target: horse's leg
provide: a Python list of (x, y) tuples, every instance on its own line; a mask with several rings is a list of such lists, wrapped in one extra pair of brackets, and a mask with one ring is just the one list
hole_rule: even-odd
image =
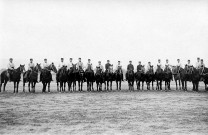
[(28, 90), (30, 93), (30, 81), (28, 81)]
[(182, 83), (181, 79), (179, 79), (179, 88), (181, 91), (181, 83)]
[(160, 82), (160, 90), (162, 90), (162, 79)]
[(15, 89), (16, 83), (14, 80), (14, 89), (13, 93), (15, 93)]
[(50, 94), (50, 82), (48, 82), (48, 91)]
[(19, 81), (15, 84), (17, 84), (16, 89), (16, 93), (18, 93)]
[(111, 82), (111, 91), (112, 89), (112, 80)]
[(3, 88), (4, 86), (3, 91), (5, 91), (5, 86), (6, 88), (7, 80), (6, 82), (5, 80), (4, 84)]
[[(2, 82), (0, 82), (0, 91), (1, 93)], [(206, 83), (205, 85), (205, 91), (206, 89)]]
[(144, 81), (142, 81), (142, 91), (144, 86)]
[(118, 90), (118, 81), (116, 79), (116, 90)]
[(152, 81), (152, 90), (154, 90), (154, 81)]
[(119, 90), (121, 90), (121, 79), (119, 82)]

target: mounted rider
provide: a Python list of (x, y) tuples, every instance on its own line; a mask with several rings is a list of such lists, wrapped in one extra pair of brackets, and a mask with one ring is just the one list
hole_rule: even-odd
[(170, 70), (171, 66), (169, 63), (169, 60), (167, 58), (166, 61), (165, 66), (169, 68)]
[(131, 60), (130, 60), (128, 65), (127, 66), (127, 72), (132, 71), (134, 72), (134, 67)]
[(25, 75), (25, 78), (29, 78), (28, 77), (32, 70), (35, 66), (33, 62), (33, 59), (31, 57), (30, 62), (28, 65), (28, 70)]
[(195, 67), (196, 69), (200, 69), (201, 67), (201, 62), (199, 56), (197, 59), (196, 65), (195, 63)]
[(181, 72), (180, 71), (180, 68), (182, 68), (182, 64), (180, 63), (180, 59), (177, 59), (177, 66), (176, 64), (177, 69), (177, 73)]
[[(50, 66), (47, 62), (47, 59), (45, 57), (44, 62), (42, 65), (42, 69), (44, 70), (48, 70), (46, 69)], [(41, 71), (40, 78), (40, 83), (42, 80), (42, 73)], [(52, 78), (52, 74), (50, 72), (50, 77), (51, 81), (53, 81)]]
[[(107, 60), (107, 63), (105, 65), (105, 71), (107, 71), (111, 65), (110, 62), (110, 60)], [(103, 69), (103, 71), (104, 71), (104, 70)]]
[(161, 63), (161, 61), (162, 60), (158, 59), (157, 67), (156, 71), (157, 70), (159, 66), (162, 70), (163, 68), (163, 67)]
[(9, 81), (12, 81), (13, 79), (13, 73), (15, 66), (13, 62), (13, 59), (11, 58), (10, 57), (9, 62), (7, 66), (8, 70), (6, 71), (8, 71), (8, 75)]
[(79, 57), (78, 62), (76, 65), (76, 69), (80, 70), (84, 70), (83, 62), (81, 62), (81, 57), (80, 59)]
[[(151, 65), (151, 61), (150, 63), (149, 61), (146, 69), (146, 74), (149, 70), (150, 72), (151, 67), (153, 67), (153, 65)], [(153, 72), (154, 74), (154, 70), (153, 68)]]
[(98, 69), (101, 69), (101, 73), (105, 72), (104, 71), (104, 67), (101, 65), (101, 61), (98, 61), (98, 65), (96, 67), (96, 71), (95, 71), (96, 73)]
[(120, 71), (118, 70), (120, 69), (122, 76), (122, 82), (123, 80), (123, 73), (122, 66), (120, 61), (118, 61), (118, 65), (116, 65), (116, 71)]
[(141, 60), (140, 62), (139, 60), (137, 67), (137, 72), (141, 72), (142, 70)]
[(61, 70), (59, 70), (65, 66), (67, 65), (64, 63), (64, 58), (61, 58), (61, 61), (58, 66), (58, 71), (57, 76), (59, 76)]
[(93, 71), (93, 66), (91, 62), (91, 59), (88, 59), (88, 61), (86, 65), (86, 71), (91, 70), (89, 71)]
[(69, 62), (67, 66), (67, 70), (71, 69), (73, 66), (74, 65), (72, 61), (74, 60), (71, 58), (70, 57)]

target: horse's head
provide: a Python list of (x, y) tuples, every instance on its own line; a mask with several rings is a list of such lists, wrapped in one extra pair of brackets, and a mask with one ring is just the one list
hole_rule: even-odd
[(152, 73), (154, 73), (154, 69), (153, 65), (151, 66), (150, 67), (149, 72)]
[(42, 68), (41, 68), (40, 64), (37, 63), (34, 69), (34, 70), (39, 71), (41, 71)]
[(55, 63), (53, 63), (49, 65), (49, 70), (51, 70), (56, 73), (57, 73), (57, 69), (54, 64)]
[(21, 74), (24, 70), (25, 72), (25, 65), (21, 65), (20, 63), (20, 68), (19, 66), (20, 70)]

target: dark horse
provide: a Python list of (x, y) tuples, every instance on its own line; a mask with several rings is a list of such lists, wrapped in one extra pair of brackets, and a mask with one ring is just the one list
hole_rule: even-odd
[(68, 91), (75, 91), (76, 89), (76, 73), (77, 75), (76, 71), (77, 73), (76, 68), (76, 63), (75, 65), (74, 63), (70, 69), (68, 69), (67, 73), (68, 71), (67, 75), (68, 89)]
[[(58, 73), (56, 75), (57, 87), (57, 91), (61, 92), (65, 92), (65, 90), (67, 79), (67, 66), (63, 66), (63, 67), (59, 69)], [(60, 91), (59, 88), (59, 82), (60, 84)]]
[(102, 91), (102, 83), (104, 83), (103, 72), (102, 74), (102, 69), (99, 68), (99, 67), (95, 67), (97, 68), (96, 71), (95, 75), (95, 79), (97, 86), (97, 91)]
[(134, 71), (132, 70), (128, 70), (130, 71), (127, 71), (126, 75), (126, 79), (128, 82), (129, 90), (131, 90), (129, 91), (134, 90), (134, 82), (135, 78)]
[(47, 67), (41, 70), (41, 76), (40, 76), (42, 81), (43, 87), (42, 92), (46, 92), (46, 88), (48, 84), (48, 92), (50, 92), (50, 88), (51, 76), (51, 71), (55, 72), (56, 74), (57, 72), (57, 70), (54, 64), (53, 63), (51, 64)]
[(181, 89), (181, 81), (180, 70), (183, 69), (177, 66), (173, 66), (172, 68), (172, 72), (176, 85), (176, 90), (178, 90), (178, 86), (177, 81), (179, 84), (179, 89)]
[[(24, 67), (25, 65), (20, 65), (18, 68), (13, 70), (12, 80), (14, 83), (14, 94), (15, 92), (18, 93), (18, 89), (21, 76), (21, 72), (22, 74), (25, 69), (25, 67)], [(6, 70), (2, 72), (1, 75), (0, 90), (1, 93), (1, 89), (3, 82), (4, 84), (3, 91), (5, 91), (5, 88), (7, 83), (9, 79), (8, 74), (8, 70)]]
[(150, 90), (150, 84), (152, 81), (152, 90), (154, 90), (154, 86), (155, 76), (153, 68), (153, 66), (150, 66), (150, 69), (146, 72), (145, 79), (146, 77), (147, 90)]
[(164, 76), (165, 86), (165, 90), (168, 90), (166, 89), (171, 90), (170, 85), (170, 83), (172, 79), (172, 74), (171, 70), (168, 65), (166, 65), (164, 71)]
[(140, 90), (140, 83), (142, 83), (142, 91), (143, 89), (145, 78), (145, 69), (143, 64), (141, 67), (141, 70), (137, 71), (135, 75), (137, 87), (137, 90)]
[(90, 69), (92, 68), (89, 66), (88, 67), (85, 72), (85, 75), (87, 83), (87, 91), (91, 91), (92, 90), (93, 91), (94, 90), (93, 85), (93, 83), (95, 79), (94, 76), (95, 78), (94, 73), (94, 71)]
[(205, 85), (205, 90), (208, 91), (208, 86), (207, 88), (208, 80), (208, 68), (204, 67), (200, 69), (200, 71), (201, 77)]
[(78, 82), (78, 87), (79, 91), (83, 91), (83, 84), (85, 80), (85, 73), (81, 66), (80, 66), (78, 71), (77, 74), (76, 78)]
[(162, 82), (164, 78), (164, 74), (163, 70), (160, 65), (157, 65), (157, 69), (155, 73), (155, 78), (157, 82), (156, 90), (162, 90)]
[(192, 71), (190, 71), (191, 75), (191, 78), (193, 86), (193, 91), (198, 91), (199, 83), (199, 82), (201, 78), (200, 74), (200, 70), (195, 68), (192, 66), (190, 70)]
[(180, 73), (180, 78), (182, 86), (182, 90), (187, 91), (187, 82), (190, 77), (191, 80), (190, 72), (187, 65), (186, 65), (184, 69), (182, 68), (181, 67), (179, 71)]
[[(114, 73), (113, 72), (112, 69), (107, 69), (104, 74), (104, 80), (105, 80), (105, 90), (106, 90), (106, 85), (107, 85), (107, 90), (112, 90), (112, 82), (114, 81)], [(110, 85), (110, 88), (109, 88), (109, 85)], [(111, 83), (109, 84), (109, 83)]]
[[(25, 72), (24, 71), (23, 78), (23, 92), (25, 92), (25, 83), (28, 82), (28, 90), (30, 93), (30, 83), (31, 85), (32, 92), (35, 92), (35, 86), (37, 82), (38, 76), (38, 72), (41, 71), (41, 67), (40, 64), (36, 63), (38, 64), (33, 68), (32, 69), (30, 72), (29, 70)], [(27, 77), (26, 76), (25, 78), (26, 74), (28, 74)], [(29, 72), (29, 75), (28, 73)]]
[(118, 89), (121, 90), (121, 83), (123, 79), (123, 73), (121, 67), (117, 67), (119, 68), (115, 71), (115, 77), (117, 89), (118, 91)]

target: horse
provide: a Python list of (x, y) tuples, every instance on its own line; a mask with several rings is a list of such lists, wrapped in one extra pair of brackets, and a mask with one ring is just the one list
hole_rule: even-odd
[(198, 91), (199, 82), (201, 78), (199, 69), (197, 69), (192, 66), (190, 70), (192, 71), (190, 71), (191, 75), (191, 78), (193, 86), (193, 91)]
[(100, 67), (95, 67), (97, 68), (95, 75), (95, 79), (97, 86), (97, 91), (102, 91), (102, 83), (104, 83), (103, 72), (102, 74), (102, 69), (98, 68)]
[(170, 83), (172, 79), (172, 74), (171, 70), (168, 65), (166, 65), (164, 71), (164, 76), (165, 86), (165, 90), (168, 90), (166, 89), (171, 90), (170, 85)]
[(137, 87), (137, 90), (140, 90), (140, 81), (142, 84), (142, 91), (143, 89), (145, 78), (145, 69), (143, 64), (141, 67), (141, 70), (137, 71), (135, 75)]
[[(25, 83), (28, 82), (28, 90), (30, 93), (30, 83), (31, 85), (32, 92), (35, 92), (35, 86), (37, 82), (38, 76), (38, 72), (41, 71), (41, 67), (40, 64), (37, 63), (35, 67), (31, 69), (33, 70), (30, 71), (29, 70), (25, 72), (24, 71), (23, 78), (23, 92), (25, 92)], [(29, 76), (28, 74), (26, 78), (26, 73), (27, 75), (29, 71), (29, 74)]]
[(85, 73), (83, 69), (81, 68), (83, 67), (79, 67), (79, 69), (77, 73), (77, 78), (76, 78), (78, 82), (78, 87), (79, 91), (83, 91), (83, 84), (85, 80)]
[(189, 76), (190, 72), (189, 74), (189, 70), (187, 66), (187, 64), (184, 69), (182, 68), (180, 68), (180, 78), (182, 86), (182, 90), (187, 91), (187, 84), (188, 78), (192, 78), (190, 77)]
[(76, 89), (76, 64), (74, 64), (69, 70), (68, 68), (67, 75), (67, 79), (68, 87), (68, 91), (75, 91)]
[[(63, 67), (59, 69), (58, 73), (56, 75), (57, 87), (57, 91), (60, 92), (65, 92), (65, 90), (67, 79), (67, 66), (63, 66)], [(60, 84), (60, 91), (59, 88), (59, 82)]]
[(117, 89), (118, 91), (118, 89), (121, 90), (121, 83), (123, 79), (123, 75), (121, 67), (117, 67), (119, 68), (115, 71), (115, 77)]
[(153, 68), (153, 66), (150, 66), (150, 69), (146, 72), (145, 77), (147, 86), (147, 90), (150, 90), (150, 84), (152, 81), (152, 90), (154, 90), (154, 86), (155, 76)]
[(129, 90), (131, 90), (129, 91), (134, 90), (134, 82), (135, 78), (134, 71), (132, 70), (128, 70), (130, 71), (127, 71), (126, 75), (126, 79), (128, 82)]
[(155, 78), (157, 82), (156, 89), (157, 90), (162, 90), (162, 82), (164, 78), (164, 74), (163, 70), (160, 65), (157, 65), (157, 68), (155, 74)]
[(200, 71), (201, 77), (205, 85), (205, 90), (208, 91), (208, 86), (207, 88), (208, 80), (208, 68), (204, 67), (200, 69)]
[(94, 77), (94, 71), (90, 69), (92, 68), (89, 66), (88, 67), (85, 71), (85, 75), (87, 83), (87, 91), (92, 91), (90, 90), (94, 91), (93, 84), (95, 78)]
[[(25, 72), (25, 68), (24, 66), (26, 65), (21, 65), (20, 63), (20, 66), (16, 69), (13, 70), (12, 80), (14, 83), (14, 93), (18, 93), (19, 84), (21, 76), (21, 72), (22, 74), (24, 70)], [(3, 91), (5, 91), (5, 88), (7, 83), (9, 79), (8, 74), (8, 70), (6, 70), (2, 72), (0, 76), (1, 76), (0, 88), (0, 92), (1, 92), (1, 88), (3, 83), (4, 83)]]
[[(105, 91), (106, 89), (106, 84), (107, 86), (107, 90), (112, 90), (112, 81), (114, 81), (114, 74), (112, 70), (113, 69), (107, 69), (104, 74), (105, 82)], [(109, 86), (109, 82), (110, 84), (110, 89)]]
[(178, 90), (177, 80), (179, 84), (179, 88), (181, 91), (181, 83), (180, 70), (183, 69), (177, 66), (172, 66), (172, 72), (176, 85), (176, 90)]
[(43, 86), (42, 91), (43, 93), (46, 92), (46, 88), (48, 84), (48, 92), (50, 92), (50, 88), (51, 76), (51, 71), (55, 72), (56, 74), (57, 72), (57, 70), (54, 64), (53, 63), (51, 64), (47, 67), (41, 70), (41, 77), (40, 75), (42, 82)]

